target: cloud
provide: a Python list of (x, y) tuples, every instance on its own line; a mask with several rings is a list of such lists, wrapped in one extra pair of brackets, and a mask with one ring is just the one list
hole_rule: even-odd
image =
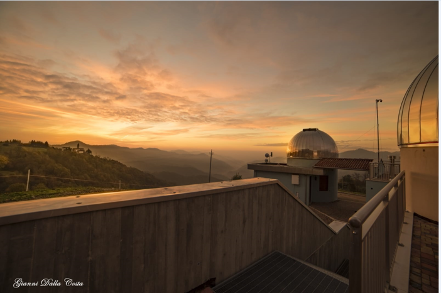
[(118, 44), (119, 44), (121, 39), (121, 35), (109, 29), (105, 29), (101, 28), (98, 31), (98, 32), (103, 38), (112, 43), (117, 45)]
[(280, 147), (284, 146), (283, 147), (287, 146), (287, 145), (286, 141), (285, 143), (274, 143), (260, 144), (254, 145), (257, 146), (271, 146)]

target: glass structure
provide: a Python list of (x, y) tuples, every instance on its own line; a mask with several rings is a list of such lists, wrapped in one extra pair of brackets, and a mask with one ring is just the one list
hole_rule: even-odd
[(338, 158), (338, 149), (336, 144), (334, 140), (326, 133), (315, 128), (307, 128), (297, 134), (289, 141), (287, 151), (287, 158), (305, 158), (310, 159), (333, 158)]
[(413, 145), (434, 143), (438, 144), (438, 56), (431, 60), (426, 66), (418, 75), (410, 85), (402, 101), (398, 116), (397, 129), (397, 138), (399, 146)]

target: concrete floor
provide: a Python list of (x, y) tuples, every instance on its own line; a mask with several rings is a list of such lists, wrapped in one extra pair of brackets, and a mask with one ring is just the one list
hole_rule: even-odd
[(345, 193), (338, 193), (338, 200), (334, 202), (330, 203), (312, 203), (309, 207), (324, 221), (328, 224), (336, 220), (340, 221), (347, 222), (352, 215), (365, 204), (366, 199), (364, 196), (356, 195)]

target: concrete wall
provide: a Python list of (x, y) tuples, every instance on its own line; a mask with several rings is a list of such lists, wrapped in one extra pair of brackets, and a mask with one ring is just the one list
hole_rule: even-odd
[(383, 181), (371, 180), (367, 179), (366, 182), (366, 202), (367, 202), (371, 199), (382, 189), (390, 182), (388, 181)]
[(294, 158), (287, 158), (287, 164), (291, 166), (309, 168), (313, 167), (316, 163), (320, 161), (319, 159), (312, 159)]
[(307, 205), (309, 205), (309, 185), (308, 181), (309, 175), (299, 175), (299, 185), (292, 184), (292, 174), (286, 173), (273, 172), (263, 171), (255, 171), (255, 177), (260, 177), (276, 179), (280, 181), (284, 186), (301, 200), (301, 201)]
[(338, 171), (331, 169), (324, 169), (325, 176), (328, 176), (328, 191), (320, 191), (319, 184), (320, 180), (319, 176), (311, 176), (311, 196), (312, 202), (332, 202), (337, 200), (338, 188)]
[(407, 210), (414, 212), (433, 220), (438, 221), (438, 165), (438, 147), (403, 147), (400, 149), (401, 165), (401, 169), (405, 170), (406, 180), (406, 206)]

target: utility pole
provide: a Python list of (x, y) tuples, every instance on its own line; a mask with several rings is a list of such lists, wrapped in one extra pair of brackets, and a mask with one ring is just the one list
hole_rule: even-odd
[(376, 105), (377, 121), (377, 138), (378, 148), (377, 150), (378, 154), (377, 159), (378, 165), (380, 161), (380, 157), (379, 140), (379, 126), (378, 109), (378, 102), (382, 102), (382, 99), (376, 99)]
[(210, 154), (210, 160), (209, 175), (209, 184), (211, 181), (211, 172), (212, 158), (213, 153), (211, 149)]
[(26, 190), (27, 192), (29, 188), (30, 171), (30, 168), (28, 171), (27, 183)]

